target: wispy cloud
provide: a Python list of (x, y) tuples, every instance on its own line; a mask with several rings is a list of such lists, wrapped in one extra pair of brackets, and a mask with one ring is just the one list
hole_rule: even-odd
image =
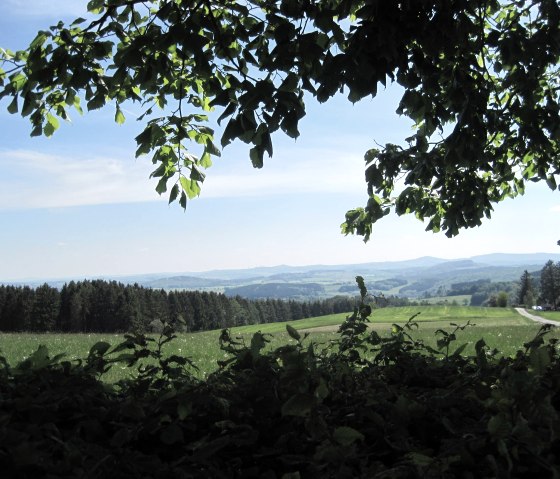
[(149, 186), (148, 178), (151, 165), (144, 162), (105, 157), (81, 157), (77, 155), (72, 158), (26, 150), (0, 152), (0, 209), (27, 208), (64, 207), (69, 206), (146, 201), (157, 199), (157, 195)]
[[(0, 209), (21, 209), (66, 207), (70, 206), (137, 202), (165, 200), (167, 195), (159, 196), (154, 190), (156, 180), (147, 178), (154, 167), (146, 157), (135, 160), (104, 156), (88, 156), (79, 153), (72, 157), (61, 155), (47, 154), (29, 150), (0, 151)], [(246, 157), (233, 160), (222, 159), (213, 167), (209, 169), (207, 179), (202, 187), (202, 197), (207, 198), (221, 198), (247, 196), (263, 196), (304, 193), (344, 193), (364, 191), (363, 164), (360, 158), (335, 152), (308, 149), (300, 151), (286, 151), (260, 170), (253, 169)], [(237, 167), (234, 171), (231, 167), (232, 161)]]
[(560, 213), (560, 205), (558, 205), (551, 207), (549, 210), (549, 211), (557, 213)]

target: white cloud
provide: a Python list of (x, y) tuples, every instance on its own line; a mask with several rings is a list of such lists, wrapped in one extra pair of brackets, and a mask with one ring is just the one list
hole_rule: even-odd
[(560, 205), (556, 205), (552, 207), (549, 210), (549, 211), (557, 213), (560, 213)]
[[(135, 161), (132, 157), (126, 159), (106, 156), (89, 156), (80, 152), (74, 156), (47, 154), (31, 150), (0, 151), (0, 209), (29, 208), (49, 208), (87, 205), (155, 201), (168, 199), (165, 193), (160, 197), (155, 191), (156, 180), (148, 177), (154, 167), (146, 156)], [(221, 198), (247, 196), (263, 196), (304, 193), (344, 193), (361, 192), (365, 190), (361, 158), (330, 151), (295, 149), (280, 155), (260, 170), (253, 169), (246, 157), (233, 160), (220, 159), (208, 172), (208, 177), (202, 187), (202, 197), (207, 198)]]
[(71, 158), (26, 150), (0, 152), (0, 209), (27, 208), (44, 208), (145, 201), (154, 200), (159, 197), (150, 186), (148, 179), (151, 164), (146, 162), (103, 157), (82, 157), (78, 156)]

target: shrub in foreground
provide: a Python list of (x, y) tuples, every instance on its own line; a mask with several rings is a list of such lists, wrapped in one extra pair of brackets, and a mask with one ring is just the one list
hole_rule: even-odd
[[(558, 415), (560, 376), (560, 364), (554, 340), (546, 341), (546, 327), (513, 358), (500, 358), (480, 340), (472, 357), (461, 356), (464, 346), (454, 347), (461, 325), (450, 332), (439, 330), (436, 350), (413, 338), (414, 317), (405, 326), (394, 325), (391, 336), (384, 339), (367, 327), (370, 308), (363, 303), (341, 326), (339, 339), (329, 345), (316, 345), (288, 325), (288, 332), (295, 342), (264, 353), (268, 337), (257, 332), (248, 344), (224, 330), (219, 339), (222, 349), (230, 355), (207, 380), (195, 380), (188, 358), (162, 355), (162, 346), (175, 338), (170, 327), (166, 327), (158, 340), (130, 334), (117, 346), (97, 342), (83, 361), (68, 362), (61, 356), (50, 358), (45, 347), (39, 348), (30, 358), (14, 367), (0, 358), (0, 467), (6, 477), (171, 478), (410, 478), (559, 477), (560, 423)], [(138, 377), (109, 386), (99, 379), (112, 365), (123, 362), (138, 369)], [(362, 299), (367, 295), (362, 280), (358, 278)]]

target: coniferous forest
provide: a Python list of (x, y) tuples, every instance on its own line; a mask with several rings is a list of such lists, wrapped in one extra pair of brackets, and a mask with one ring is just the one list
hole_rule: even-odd
[(309, 302), (287, 301), (275, 299), (259, 300), (248, 300), (239, 296), (231, 297), (216, 292), (154, 290), (137, 285), (125, 285), (116, 281), (87, 280), (76, 282), (72, 281), (64, 285), (60, 290), (45, 284), (34, 289), (26, 286), (0, 286), (0, 331), (7, 332), (25, 331), (42, 332), (144, 332), (157, 331), (163, 322), (186, 324), (186, 331), (199, 331), (233, 327), (249, 324), (258, 324), (294, 320), (323, 315), (352, 311), (356, 304), (356, 299), (344, 295), (325, 300)]

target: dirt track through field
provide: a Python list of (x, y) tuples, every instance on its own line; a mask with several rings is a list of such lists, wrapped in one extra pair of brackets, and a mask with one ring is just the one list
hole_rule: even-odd
[(525, 309), (523, 308), (515, 308), (516, 311), (523, 316), (534, 321), (544, 324), (551, 324), (556, 326), (560, 326), (560, 323), (556, 321), (546, 319), (536, 315), (532, 314)]

